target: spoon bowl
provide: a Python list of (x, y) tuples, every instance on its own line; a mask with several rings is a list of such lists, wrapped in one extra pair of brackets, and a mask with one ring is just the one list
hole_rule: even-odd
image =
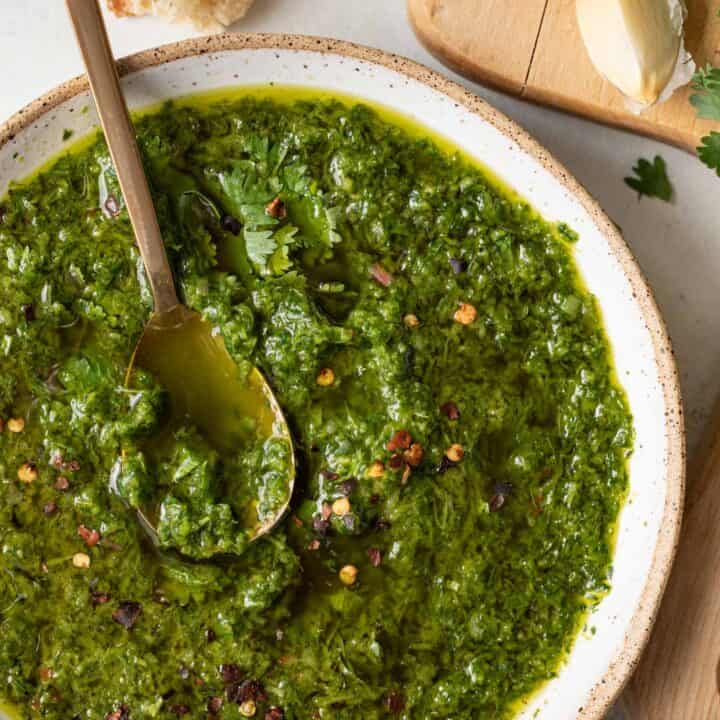
[[(222, 337), (202, 316), (181, 304), (168, 311), (152, 315), (135, 349), (126, 377), (126, 384), (132, 388), (136, 368), (147, 370), (161, 385), (169, 398), (169, 412), (160, 434), (169, 435), (176, 428), (192, 423), (220, 457), (230, 459), (250, 444), (275, 440), (285, 444), (290, 465), (282, 503), (272, 508), (272, 512), (261, 512), (256, 499), (242, 507), (239, 518), (254, 540), (272, 530), (287, 510), (293, 492), (295, 476), (294, 455), (291, 434), (279, 404), (263, 374), (251, 364), (238, 365), (229, 354)], [(248, 492), (241, 477), (224, 487), (224, 493), (237, 508)], [(146, 528), (155, 533), (152, 514), (141, 510)]]
[[(189, 425), (197, 429), (225, 466), (254, 443), (261, 453), (269, 448), (268, 442), (283, 444), (282, 453), (287, 460), (282, 467), (286, 482), (278, 486), (276, 469), (271, 491), (264, 484), (265, 473), (251, 479), (236, 471), (232, 480), (223, 482), (223, 499), (233, 510), (238, 531), (247, 533), (251, 541), (269, 532), (282, 520), (292, 496), (295, 474), (292, 440), (286, 421), (269, 385), (258, 369), (249, 364), (239, 367), (229, 355), (222, 337), (211, 324), (179, 301), (134, 132), (122, 92), (103, 20), (97, 0), (66, 0), (101, 122), (154, 299), (154, 311), (133, 354), (126, 380), (132, 386), (133, 368), (137, 366), (149, 371), (163, 387), (169, 398), (169, 421), (162, 427), (160, 442), (172, 440), (172, 430)], [(143, 525), (157, 543), (156, 513), (137, 507)]]

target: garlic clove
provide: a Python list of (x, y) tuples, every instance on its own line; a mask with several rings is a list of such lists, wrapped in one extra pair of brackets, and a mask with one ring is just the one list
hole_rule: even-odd
[(696, 67), (684, 45), (684, 25), (687, 12), (683, 0), (576, 0), (577, 17), (583, 39), (593, 64), (608, 80), (626, 95), (630, 109), (638, 112), (666, 99), (679, 87), (688, 83)]

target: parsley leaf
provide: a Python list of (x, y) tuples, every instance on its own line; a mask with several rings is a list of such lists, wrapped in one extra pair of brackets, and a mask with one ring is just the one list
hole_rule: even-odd
[(247, 254), (252, 263), (263, 268), (267, 266), (268, 258), (274, 253), (277, 248), (277, 244), (273, 238), (273, 234), (271, 230), (264, 230), (256, 231), (245, 229), (244, 236)]
[(712, 131), (709, 135), (705, 136), (701, 139), (702, 144), (697, 149), (698, 155), (702, 162), (706, 164), (709, 168), (715, 170), (720, 177), (720, 132)]
[(288, 254), (289, 248), (295, 240), (298, 229), (291, 225), (285, 225), (274, 233), (273, 239), (277, 248), (270, 258), (268, 264), (268, 268), (273, 274), (278, 275), (284, 273), (292, 266), (292, 262), (289, 258)]
[(628, 186), (637, 191), (640, 197), (644, 195), (650, 197), (655, 197), (667, 202), (671, 200), (673, 193), (673, 187), (667, 175), (665, 160), (657, 154), (652, 163), (644, 158), (639, 159), (632, 170), (638, 177), (626, 177), (625, 182)]
[(279, 275), (285, 273), (293, 265), (289, 257), (289, 248), (296, 240), (298, 228), (288, 223), (276, 231), (268, 230), (244, 230), (244, 236), (247, 255), (253, 264), (265, 274)]
[[(306, 166), (291, 152), (295, 142), (290, 136), (271, 145), (267, 137), (250, 133), (242, 137), (243, 159), (231, 162), (220, 169), (214, 169), (211, 165), (206, 167), (205, 177), (210, 190), (219, 196), (223, 208), (242, 223), (247, 255), (256, 270), (265, 275), (279, 275), (291, 269), (290, 247), (294, 245), (305, 248), (309, 262), (318, 262), (329, 259), (333, 253), (333, 247), (342, 241), (339, 229), (342, 218), (339, 208), (329, 205), (327, 197), (312, 179)], [(268, 214), (266, 207), (274, 198), (281, 198), (287, 212), (287, 222)]]
[(701, 91), (690, 96), (690, 103), (696, 108), (698, 117), (701, 118), (715, 120), (720, 120), (720, 68), (715, 68), (708, 64), (705, 68), (701, 68), (693, 74), (692, 85), (693, 89)]
[(243, 161), (236, 164), (231, 173), (219, 173), (218, 179), (222, 192), (231, 212), (242, 219), (245, 223), (255, 224), (258, 219), (263, 218), (265, 224), (272, 224), (273, 220), (264, 214), (265, 205), (275, 196), (275, 190), (269, 184), (266, 179), (260, 176), (253, 162), (249, 161)]
[[(705, 68), (698, 69), (693, 76), (692, 87), (700, 92), (691, 95), (690, 102), (696, 108), (698, 117), (713, 120), (720, 120), (720, 68), (707, 64)], [(701, 145), (696, 149), (700, 160), (720, 176), (720, 132), (712, 131), (707, 135), (701, 138)]]

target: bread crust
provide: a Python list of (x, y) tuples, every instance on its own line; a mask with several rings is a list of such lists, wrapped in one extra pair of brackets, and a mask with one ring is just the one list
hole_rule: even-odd
[(119, 17), (147, 15), (154, 15), (178, 22), (189, 22), (201, 30), (217, 30), (228, 26), (245, 16), (254, 0), (107, 0), (107, 6), (109, 10)]

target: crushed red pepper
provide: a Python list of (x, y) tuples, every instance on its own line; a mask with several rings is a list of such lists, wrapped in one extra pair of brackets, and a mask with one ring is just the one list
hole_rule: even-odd
[(142, 613), (142, 607), (139, 603), (132, 601), (125, 601), (120, 603), (117, 609), (112, 614), (112, 619), (116, 622), (121, 625), (127, 630), (131, 630), (134, 626)]
[(77, 533), (84, 541), (88, 548), (92, 548), (97, 545), (101, 538), (99, 531), (87, 528), (84, 524), (78, 527)]

